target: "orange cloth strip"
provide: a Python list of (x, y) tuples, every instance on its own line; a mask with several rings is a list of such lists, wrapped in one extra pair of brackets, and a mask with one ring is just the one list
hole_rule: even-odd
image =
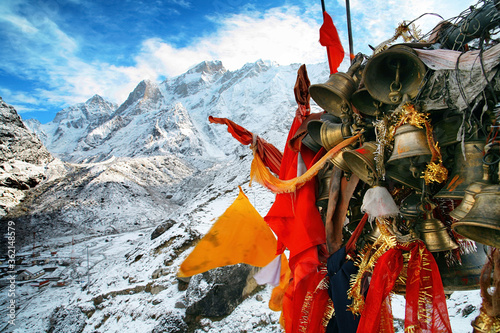
[(323, 167), (327, 161), (328, 161), (343, 148), (354, 143), (361, 135), (361, 131), (360, 133), (343, 141), (329, 151), (317, 162), (312, 166), (302, 175), (293, 179), (285, 180), (280, 179), (271, 174), (271, 173), (266, 167), (259, 155), (254, 153), (254, 158), (252, 162), (250, 177), (252, 182), (254, 180), (270, 190), (274, 193), (289, 193), (294, 192), (315, 176)]

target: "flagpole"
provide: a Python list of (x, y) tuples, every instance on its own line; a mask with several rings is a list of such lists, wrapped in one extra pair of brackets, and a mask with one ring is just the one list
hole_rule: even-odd
[[(346, 0), (346, 10), (347, 20), (348, 32), (349, 46), (349, 50), (350, 54), (349, 57), (351, 61), (351, 65), (354, 61), (354, 58), (353, 41), (351, 24), (350, 9), (350, 4), (349, 0)], [(323, 0), (322, 0), (322, 4), (323, 2)]]

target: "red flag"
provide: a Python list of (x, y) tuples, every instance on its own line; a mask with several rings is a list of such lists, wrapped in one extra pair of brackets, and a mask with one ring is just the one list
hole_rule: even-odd
[(330, 70), (330, 74), (336, 73), (338, 68), (342, 61), (344, 57), (344, 50), (341, 43), (337, 30), (329, 14), (325, 10), (323, 13), (324, 22), (320, 29), (320, 44), (327, 47), (327, 51), (328, 59)]

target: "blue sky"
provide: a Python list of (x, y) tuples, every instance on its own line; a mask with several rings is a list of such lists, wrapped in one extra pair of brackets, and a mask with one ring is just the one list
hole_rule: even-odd
[[(96, 94), (120, 105), (140, 81), (146, 79), (160, 82), (167, 77), (179, 75), (203, 60), (220, 60), (227, 69), (236, 70), (248, 62), (254, 62), (259, 59), (275, 61), (281, 65), (296, 63), (312, 64), (326, 61), (326, 52), (317, 41), (322, 18), (320, 1), (284, 0), (210, 0), (206, 1), (192, 0), (0, 0), (0, 96), (9, 104), (13, 105), (23, 118), (37, 118), (43, 123), (53, 120), (56, 112), (68, 106), (83, 102)], [(399, 22), (413, 20), (423, 13), (436, 12), (446, 19), (452, 18), (477, 1), (467, 0), (350, 0), (355, 51), (370, 54), (369, 44), (375, 46), (392, 35)], [(344, 48), (348, 48), (345, 0), (325, 0), (326, 8), (338, 29)], [(428, 15), (415, 22), (424, 34), (440, 21), (439, 17)], [(347, 57), (340, 70), (347, 68)]]

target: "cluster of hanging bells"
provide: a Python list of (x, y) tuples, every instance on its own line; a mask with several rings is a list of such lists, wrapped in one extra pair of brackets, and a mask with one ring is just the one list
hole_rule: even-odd
[[(479, 125), (464, 122), (462, 113), (444, 112), (440, 111), (431, 117), (434, 141), (439, 143), (443, 156), (443, 163), (448, 170), (448, 177), (444, 184), (426, 186), (422, 174), (424, 169), (433, 156), (425, 127), (419, 127), (408, 123), (397, 127), (390, 143), (381, 154), (374, 123), (380, 120), (389, 117), (407, 101), (415, 101), (426, 83), (424, 79), (428, 70), (412, 48), (406, 45), (395, 45), (366, 60), (358, 55), (346, 73), (333, 73), (326, 82), (311, 85), (309, 91), (312, 99), (327, 112), (318, 120), (311, 120), (307, 126), (308, 133), (301, 142), (316, 152), (323, 146), (327, 151), (360, 130), (364, 130), (363, 140), (356, 146), (347, 146), (330, 161), (329, 170), (318, 177), (320, 186), (318, 200), (323, 206), (328, 199), (329, 179), (333, 165), (348, 174), (355, 174), (368, 186), (372, 186), (383, 180), (405, 190), (398, 192), (408, 194), (399, 201), (401, 214), (397, 219), (411, 228), (435, 255), (440, 269), (445, 290), (478, 289), (481, 270), (487, 259), (485, 246), (500, 247), (500, 185), (491, 183), (489, 175), (490, 165), (484, 164), (486, 138), (477, 135)], [(459, 245), (458, 239), (477, 241), (477, 251), (461, 252), (459, 263), (452, 264), (443, 258), (452, 251), (458, 251)], [(458, 203), (448, 214), (450, 218), (446, 221), (439, 220), (435, 214), (436, 202)], [(349, 218), (351, 222), (361, 220), (359, 208), (351, 205)], [(365, 239), (372, 241), (378, 237), (379, 232), (376, 227), (367, 232)], [(459, 139), (459, 133), (472, 133), (464, 141)], [(379, 165), (384, 167), (384, 176), (380, 173)], [(383, 163), (377, 162), (377, 154), (383, 159)]]

